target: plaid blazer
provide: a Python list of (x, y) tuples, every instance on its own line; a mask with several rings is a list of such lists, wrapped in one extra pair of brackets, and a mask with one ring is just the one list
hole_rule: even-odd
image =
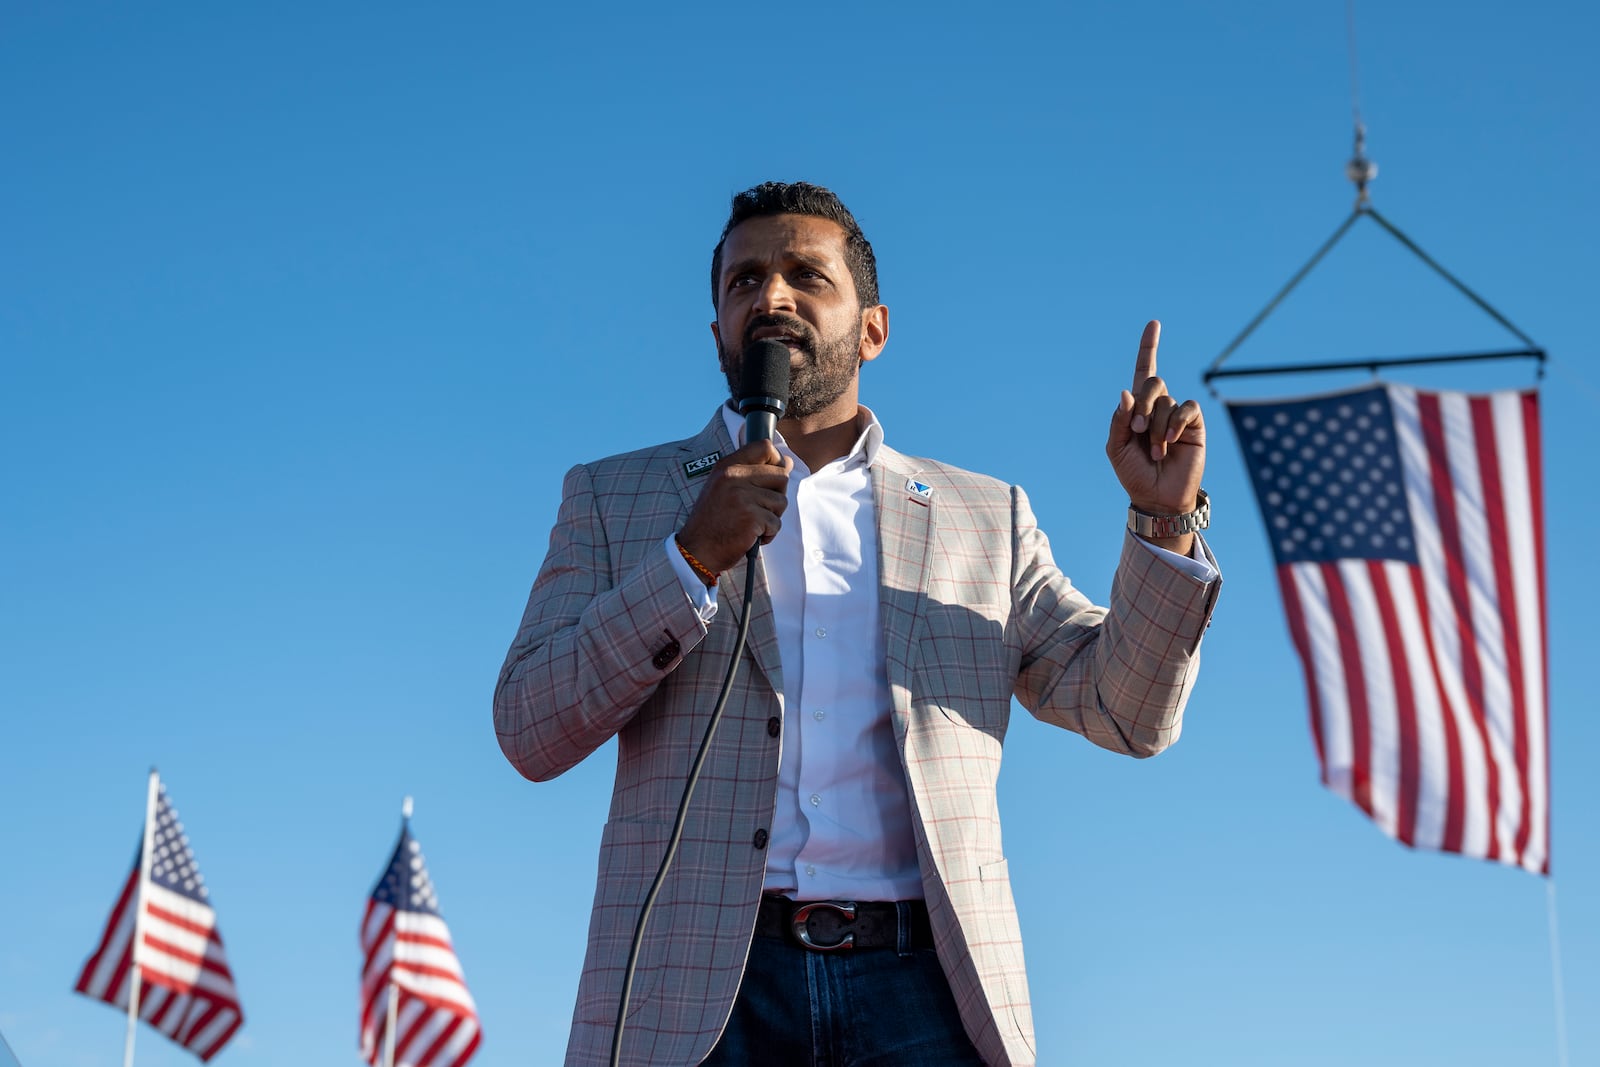
[[(907, 781), (923, 883), (938, 953), (969, 1036), (990, 1064), (1032, 1064), (1036, 1053), (1021, 939), (1003, 848), (994, 788), (1013, 696), (1038, 719), (1070, 729), (1109, 749), (1143, 757), (1175, 741), (1220, 579), (1205, 585), (1180, 572), (1128, 536), (1107, 609), (1092, 605), (1056, 567), (1022, 490), (996, 480), (880, 447), (872, 472), (878, 536), (880, 603), (896, 736)], [(745, 581), (745, 563), (720, 577), (718, 613), (708, 628), (693, 611), (661, 543), (682, 525), (697, 496), (696, 460), (732, 450), (720, 412), (693, 438), (575, 467), (566, 476), (557, 524), (494, 694), (495, 726), (504, 754), (530, 780), (552, 779), (616, 736), (617, 766), (566, 1063), (606, 1064), (627, 955), (641, 904), (660, 863), (685, 780), (733, 648)], [(782, 716), (782, 668), (763, 574), (758, 573), (747, 650), (691, 806), (680, 851), (653, 909), (633, 982), (622, 1060), (626, 1064), (685, 1065), (701, 1062), (720, 1037), (741, 981), (764, 879), (767, 832), (774, 814), (780, 747), (768, 721)], [(907, 491), (910, 477), (933, 489), (926, 500)]]

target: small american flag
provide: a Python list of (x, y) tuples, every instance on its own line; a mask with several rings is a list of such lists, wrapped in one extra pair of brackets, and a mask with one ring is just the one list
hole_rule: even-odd
[(127, 1010), (138, 975), (138, 1016), (206, 1062), (230, 1040), (243, 1023), (239, 998), (216, 925), (216, 915), (184, 829), (158, 778), (151, 774), (156, 799), (146, 827), (150, 860), (147, 877), (143, 877), (144, 838), (95, 952), (88, 958), (76, 983), (75, 991)]
[(1330, 396), (1228, 405), (1265, 521), (1291, 634), (1306, 676), (1313, 731), (1325, 785), (1363, 809), (1387, 834), (1413, 847), (1465, 854), (1548, 874), (1550, 851), (1545, 576), (1537, 393), (1530, 391), (1475, 395), (1379, 385)]
[(364, 957), (360, 998), (361, 1052), (369, 1064), (383, 1065), (391, 994), (395, 999), (394, 1067), (457, 1067), (466, 1063), (479, 1047), (481, 1032), (475, 1005), (466, 985), (419, 846), (403, 822), (401, 835), (385, 872), (371, 892), (359, 937)]

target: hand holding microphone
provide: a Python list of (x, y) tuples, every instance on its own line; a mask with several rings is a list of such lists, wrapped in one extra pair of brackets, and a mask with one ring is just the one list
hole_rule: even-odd
[(678, 538), (680, 544), (711, 571), (721, 573), (777, 535), (787, 503), (786, 489), (792, 462), (782, 457), (772, 442), (777, 422), (787, 407), (789, 392), (790, 353), (786, 345), (772, 339), (755, 342), (744, 351), (738, 409), (746, 420), (746, 445), (724, 458), (715, 466)]

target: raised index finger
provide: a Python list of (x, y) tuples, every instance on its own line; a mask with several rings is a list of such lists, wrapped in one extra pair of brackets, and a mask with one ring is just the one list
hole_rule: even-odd
[(1142, 334), (1135, 367), (1132, 390), (1136, 396), (1146, 380), (1157, 374), (1157, 352), (1160, 335), (1160, 320), (1151, 320), (1145, 326)]

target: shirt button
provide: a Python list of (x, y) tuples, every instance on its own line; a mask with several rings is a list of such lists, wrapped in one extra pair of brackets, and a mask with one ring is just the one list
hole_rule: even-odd
[(820, 560), (824, 559), (825, 554), (822, 549), (818, 548), (813, 550), (812, 553), (813, 558), (820, 561)]
[(774, 738), (778, 737), (781, 729), (781, 723), (779, 718), (775, 716), (770, 718), (767, 723), (767, 732), (769, 736)]
[(820, 795), (814, 793), (809, 797), (810, 802), (814, 807), (820, 805), (821, 801)]
[(763, 828), (756, 831), (753, 840), (754, 849), (761, 850), (767, 846), (769, 836), (767, 830)]
[(805, 869), (805, 873), (809, 876), (815, 876), (816, 871), (814, 865), (807, 865)]
[(822, 627), (817, 627), (814, 632), (818, 638), (825, 638), (827, 633), (826, 629)]
[(825, 710), (819, 709), (813, 712), (813, 716), (816, 721), (822, 721), (825, 717)]

